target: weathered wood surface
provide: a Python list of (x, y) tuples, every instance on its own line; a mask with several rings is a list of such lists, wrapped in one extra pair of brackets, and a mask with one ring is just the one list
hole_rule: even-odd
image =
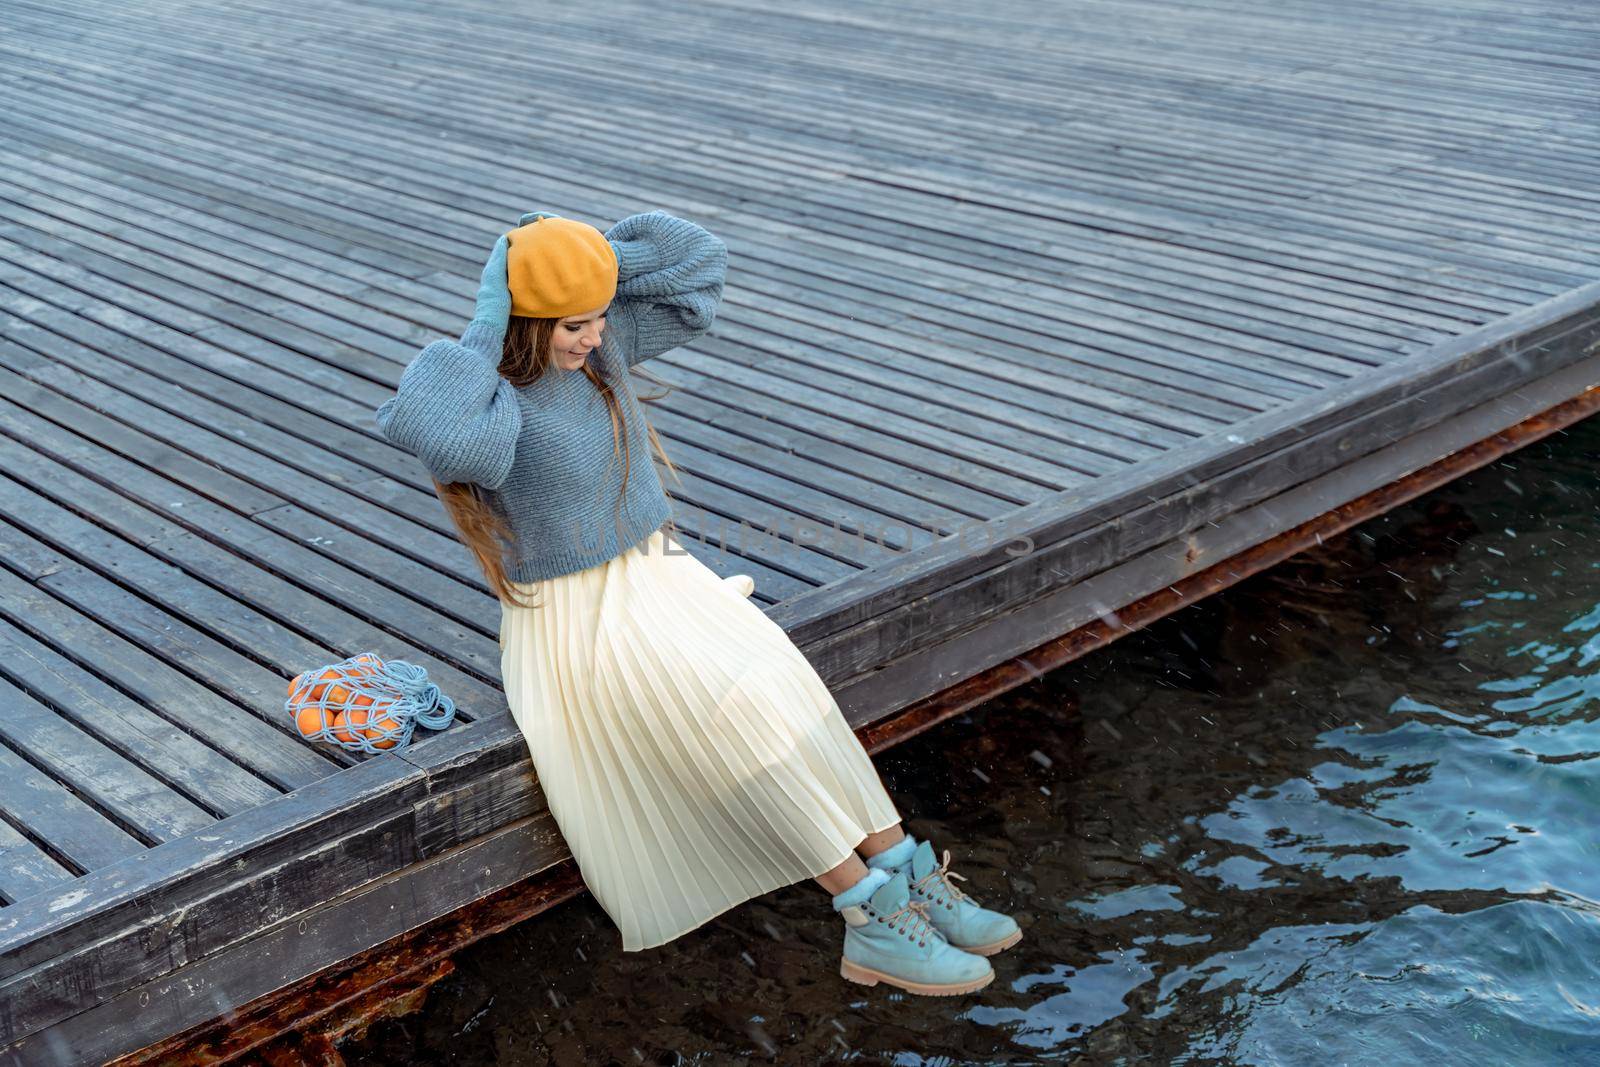
[[(1591, 380), (1600, 324), (1597, 32), (1583, 7), (1554, 0), (1385, 1), (1333, 8), (1306, 0), (953, 5), (703, 3), (671, 15), (637, 2), (516, 10), (484, 0), (364, 5), (0, 2), (0, 699), (0, 1046), (20, 1061), (96, 1033), (149, 1034), (246, 991), (250, 944), (399, 871), (469, 885), (436, 857), (546, 813), (499, 688), (498, 610), (414, 459), (378, 437), (370, 418), (421, 343), (460, 332), (487, 245), (524, 210), (546, 209), (599, 224), (658, 206), (704, 223), (730, 244), (730, 286), (712, 334), (643, 366), (669, 392), (648, 408), (683, 478), (669, 483), (686, 546), (721, 574), (745, 573), (860, 727), (1282, 529), (1297, 515)], [(460, 722), (406, 751), (368, 760), (303, 743), (280, 720), (285, 682), (300, 670), (367, 649), (421, 664), (460, 704)], [(191, 987), (173, 977), (202, 966), (211, 1001), (140, 1009)], [(558, 861), (565, 849), (545, 838), (524, 874)]]

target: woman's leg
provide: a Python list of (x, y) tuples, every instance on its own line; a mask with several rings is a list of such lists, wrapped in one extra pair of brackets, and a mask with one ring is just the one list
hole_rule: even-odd
[(857, 846), (856, 850), (862, 857), (869, 857), (885, 850), (896, 844), (906, 836), (902, 824), (898, 823), (886, 829), (870, 834)]
[(831, 896), (837, 896), (858, 883), (868, 872), (868, 868), (859, 856), (852, 852), (842, 863), (815, 879)]
[(872, 856), (892, 846), (906, 836), (900, 823), (886, 829), (869, 835), (855, 848), (858, 854), (853, 854), (838, 866), (815, 879), (831, 895), (837, 895), (858, 883), (868, 870), (862, 858)]

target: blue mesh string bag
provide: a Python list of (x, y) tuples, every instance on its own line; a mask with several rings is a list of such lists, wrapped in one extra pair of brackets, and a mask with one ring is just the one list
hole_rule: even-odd
[(365, 652), (296, 676), (289, 684), (285, 711), (300, 735), (309, 740), (322, 741), (369, 754), (405, 748), (417, 725), (442, 731), (455, 717), (455, 703), (428, 679), (425, 668), (400, 660), (384, 661), (374, 653)]

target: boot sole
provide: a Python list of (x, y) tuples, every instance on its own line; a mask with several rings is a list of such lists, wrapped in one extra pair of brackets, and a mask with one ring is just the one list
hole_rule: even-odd
[(967, 982), (938, 985), (912, 981), (859, 965), (846, 958), (841, 958), (840, 975), (850, 981), (869, 986), (885, 983), (915, 994), (939, 996), (961, 994), (976, 991), (988, 985), (995, 977), (993, 970), (981, 978)]
[(974, 947), (962, 946), (957, 946), (965, 951), (984, 956), (990, 956), (998, 953), (1016, 944), (1023, 937), (1020, 929), (1005, 938), (987, 945)]

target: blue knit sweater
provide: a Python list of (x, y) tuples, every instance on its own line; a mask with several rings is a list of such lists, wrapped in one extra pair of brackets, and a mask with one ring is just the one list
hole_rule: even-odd
[(581, 369), (568, 371), (552, 365), (536, 382), (517, 388), (497, 373), (502, 351), (490, 329), (470, 324), (459, 342), (442, 338), (426, 345), (403, 372), (396, 393), (375, 411), (377, 425), (387, 439), (415, 455), (439, 483), (472, 482), (485, 488), (487, 503), (506, 519), (515, 537), (515, 555), (507, 558), (507, 575), (512, 581), (531, 582), (578, 571), (614, 558), (658, 529), (670, 515), (628, 369), (646, 359), (693, 340), (711, 327), (721, 300), (728, 256), (724, 242), (698, 225), (658, 210), (623, 218), (604, 234), (618, 252), (619, 277), (599, 346), (587, 357), (613, 388), (626, 413), (631, 454), (627, 492), (618, 520), (615, 506), (622, 488), (622, 455), (613, 456), (613, 430), (604, 397)]

